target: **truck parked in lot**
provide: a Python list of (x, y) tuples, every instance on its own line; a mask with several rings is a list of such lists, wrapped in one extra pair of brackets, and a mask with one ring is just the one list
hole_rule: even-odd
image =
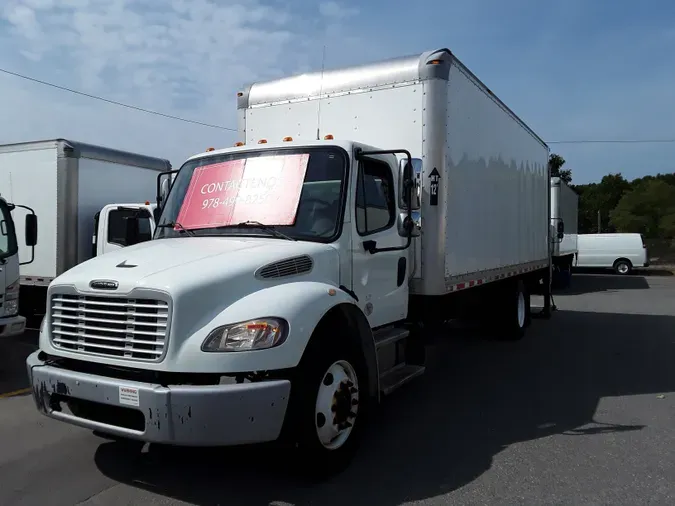
[(551, 197), (551, 219), (553, 227), (563, 235), (561, 240), (554, 239), (552, 255), (553, 273), (553, 282), (554, 286), (564, 287), (570, 284), (572, 268), (576, 261), (578, 252), (577, 240), (578, 232), (578, 204), (579, 198), (576, 192), (572, 189), (559, 177), (552, 177), (550, 185)]
[(530, 295), (543, 294), (543, 316), (550, 315), (551, 244), (549, 150), (546, 144), (446, 48), (412, 57), (253, 84), (238, 94), (239, 140), (236, 147), (205, 152), (189, 158), (177, 173), (167, 196), (158, 195), (157, 224), (153, 239), (83, 262), (54, 279), (48, 289), (49, 307), (40, 332), (39, 349), (26, 360), (37, 408), (51, 418), (123, 438), (178, 445), (213, 446), (283, 440), (292, 442), (307, 469), (326, 473), (348, 462), (356, 449), (368, 412), (386, 395), (425, 372), (425, 345), (432, 327), (454, 317), (478, 316), (494, 325), (497, 338), (520, 340), (532, 320)]
[[(154, 227), (152, 211), (155, 205), (145, 201), (156, 193), (156, 174), (172, 169), (170, 163), (166, 160), (63, 139), (0, 145), (0, 186), (10, 200), (24, 204), (33, 209), (42, 221), (32, 263), (22, 266), (20, 272), (20, 304), (22, 315), (29, 318), (44, 314), (48, 284), (56, 277), (70, 268), (92, 257), (125, 246), (126, 217), (139, 215), (139, 240), (150, 240)], [(21, 239), (23, 231), (19, 230), (19, 256), (22, 260), (31, 254)], [(114, 204), (131, 201), (135, 204)]]
[[(19, 271), (20, 267), (18, 251), (19, 247), (14, 219), (11, 213), (18, 207), (25, 209), (28, 213), (25, 218), (24, 238), (27, 247), (34, 249), (37, 239), (37, 218), (32, 209), (6, 201), (0, 194), (0, 339), (20, 335), (25, 331), (26, 319), (19, 314)], [(31, 263), (32, 259), (25, 263)]]

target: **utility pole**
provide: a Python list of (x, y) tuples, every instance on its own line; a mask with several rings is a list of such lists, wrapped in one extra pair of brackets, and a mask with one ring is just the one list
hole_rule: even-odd
[(599, 209), (597, 212), (597, 227), (598, 233), (601, 233), (601, 212)]

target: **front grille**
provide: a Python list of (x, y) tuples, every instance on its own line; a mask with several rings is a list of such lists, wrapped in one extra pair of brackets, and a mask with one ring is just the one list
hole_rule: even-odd
[(51, 340), (54, 347), (68, 351), (128, 359), (155, 361), (160, 359), (164, 352), (168, 331), (168, 303), (160, 300), (118, 298), (57, 294), (52, 296), (51, 304)]

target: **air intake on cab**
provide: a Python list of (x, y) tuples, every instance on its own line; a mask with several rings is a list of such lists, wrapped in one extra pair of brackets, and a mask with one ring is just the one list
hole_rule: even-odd
[(311, 258), (307, 255), (303, 255), (272, 263), (262, 267), (255, 273), (257, 277), (268, 279), (273, 278), (278, 278), (308, 273), (312, 270), (313, 262)]

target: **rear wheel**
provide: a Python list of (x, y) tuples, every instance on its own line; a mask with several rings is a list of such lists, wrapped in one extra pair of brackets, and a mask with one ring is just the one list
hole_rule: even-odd
[(505, 287), (504, 297), (502, 301), (503, 305), (499, 312), (499, 317), (497, 329), (499, 339), (511, 341), (522, 339), (525, 334), (525, 329), (531, 324), (530, 301), (530, 296), (523, 281), (519, 280), (514, 283), (509, 283), (510, 286)]
[(632, 271), (632, 267), (631, 263), (627, 260), (623, 259), (620, 259), (615, 262), (613, 267), (615, 272), (620, 275), (627, 275)]

